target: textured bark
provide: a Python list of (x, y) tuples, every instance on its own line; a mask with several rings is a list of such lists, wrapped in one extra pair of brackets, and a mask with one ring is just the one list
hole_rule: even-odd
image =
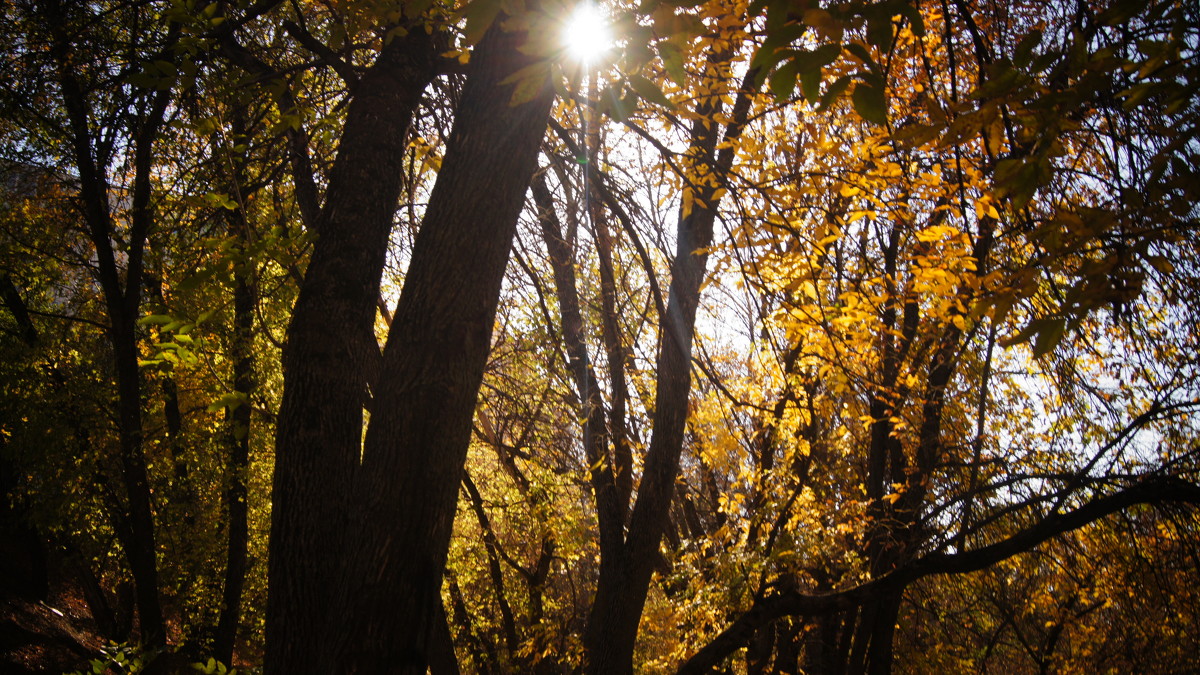
[(632, 673), (632, 660), (638, 627), (671, 500), (682, 446), (690, 384), (691, 348), (700, 288), (708, 255), (692, 253), (709, 245), (715, 213), (706, 210), (681, 219), (678, 231), (678, 250), (670, 290), (658, 363), (658, 382), (654, 407), (654, 431), (638, 496), (630, 521), (629, 533), (619, 559), (613, 564), (603, 564), (585, 638), (589, 673)]
[[(587, 161), (583, 164), (587, 179), (584, 186), (585, 208), (593, 229), (592, 234), (596, 243), (601, 293), (601, 337), (607, 360), (611, 398), (609, 417), (609, 434), (612, 443), (611, 466), (608, 470), (615, 487), (615, 508), (619, 510), (620, 520), (618, 531), (623, 531), (628, 517), (633, 488), (633, 462), (632, 453), (626, 434), (626, 405), (629, 396), (626, 375), (626, 358), (621, 336), (616, 296), (616, 280), (613, 262), (613, 240), (604, 206), (604, 196), (601, 187), (602, 179), (595, 160), (596, 149), (600, 143), (599, 124), (590, 123), (584, 149)], [(597, 96), (596, 83), (593, 79), (589, 96)], [(590, 109), (584, 114), (592, 115)]]
[[(594, 235), (596, 240), (601, 286), (601, 306), (602, 312), (601, 335), (607, 358), (610, 386), (612, 393), (609, 419), (612, 442), (612, 472), (615, 485), (617, 507), (622, 515), (621, 528), (625, 526), (633, 489), (633, 462), (632, 453), (626, 434), (626, 405), (629, 395), (625, 369), (626, 365), (625, 351), (622, 342), (616, 299), (616, 280), (614, 271), (612, 251), (613, 240), (603, 210), (600, 205), (601, 199), (595, 181), (591, 181), (592, 198), (589, 205), (595, 230)], [(588, 163), (587, 170), (592, 171), (592, 163)]]
[(361, 466), (354, 483), (354, 518), (346, 543), (346, 565), (323, 640), (330, 648), (320, 663), (321, 672), (424, 673), (429, 661), (441, 586), (476, 399), (488, 353), (502, 279), (524, 196), (534, 169), (553, 96), (547, 81), (529, 103), (510, 105), (513, 87), (500, 82), (537, 59), (519, 51), (526, 34), (502, 31), (500, 17), (475, 49), (443, 163), (418, 235), (385, 352)]
[(438, 603), (435, 608), (435, 625), (430, 653), (430, 660), (429, 669), (430, 675), (460, 675), (460, 670), (455, 651), (453, 636), (450, 630), (449, 621), (442, 603)]
[(422, 29), (391, 41), (364, 75), (347, 112), (347, 118), (317, 228), (319, 235), (294, 309), (283, 359), (285, 387), (278, 420), (270, 552), (265, 669), (267, 673), (314, 673), (320, 647), (329, 639), (324, 626), (342, 553), (341, 538), (350, 519), (346, 502), (352, 475), (360, 456), (366, 374), (378, 351), (373, 326), (386, 245), (399, 195), (407, 131), (423, 90), (434, 75), (435, 43)]

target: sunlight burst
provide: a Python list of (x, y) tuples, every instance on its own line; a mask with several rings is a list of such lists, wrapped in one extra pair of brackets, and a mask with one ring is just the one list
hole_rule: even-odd
[(563, 37), (564, 44), (569, 54), (576, 60), (584, 64), (595, 63), (612, 45), (612, 38), (608, 20), (592, 3), (585, 1), (578, 4), (573, 14), (566, 22)]

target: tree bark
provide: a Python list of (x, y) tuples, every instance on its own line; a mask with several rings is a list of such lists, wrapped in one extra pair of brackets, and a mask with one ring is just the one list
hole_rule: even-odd
[(596, 505), (602, 564), (618, 559), (623, 540), (623, 526), (627, 514), (619, 495), (612, 462), (608, 461), (608, 437), (602, 391), (591, 364), (575, 275), (575, 258), (571, 247), (564, 237), (556, 214), (552, 197), (543, 174), (534, 179), (531, 189), (538, 211), (543, 239), (548, 251), (555, 281), (556, 295), (562, 320), (562, 333), (570, 368), (581, 405), (581, 423), (584, 448), (589, 468), (589, 476)]
[(319, 666), (322, 672), (425, 673), (437, 624), (437, 607), (476, 400), (489, 348), (502, 279), (525, 193), (534, 170), (553, 95), (546, 81), (529, 102), (511, 105), (513, 86), (502, 81), (537, 59), (518, 50), (527, 40), (525, 32), (505, 32), (499, 17), (474, 51), (447, 151), (422, 224), (387, 343), (360, 470), (354, 484), (354, 518), (346, 544), (346, 565), (324, 640), (330, 646)]
[[(79, 55), (67, 30), (72, 9), (57, 1), (46, 3), (41, 10), (50, 27), (52, 56), (56, 62), (58, 83), (67, 120), (68, 143), (77, 169), (81, 212), (97, 256), (97, 278), (103, 293), (109, 324), (108, 336), (113, 349), (113, 367), (116, 380), (119, 459), (125, 496), (125, 536), (121, 539), (134, 581), (142, 643), (158, 649), (166, 645), (165, 626), (158, 594), (158, 574), (155, 526), (143, 436), (137, 326), (142, 295), (143, 255), (153, 219), (150, 202), (153, 150), (170, 98), (170, 90), (131, 94), (127, 104), (140, 111), (129, 122), (127, 142), (132, 154), (132, 189), (129, 195), (129, 227), (124, 246), (124, 270), (118, 262), (111, 205), (123, 201), (112, 198), (106, 164), (91, 125), (93, 112), (89, 107), (89, 93), (71, 65)], [(165, 38), (166, 49), (178, 39), (179, 27), (173, 24)]]
[(268, 674), (315, 672), (319, 649), (328, 639), (324, 626), (343, 552), (339, 542), (352, 516), (346, 508), (352, 476), (360, 456), (367, 371), (379, 356), (373, 328), (386, 247), (399, 197), (407, 132), (423, 91), (434, 75), (435, 40), (421, 28), (391, 40), (362, 78), (351, 103), (317, 228), (319, 234), (292, 316), (283, 361), (285, 387), (278, 418), (269, 568), (265, 669)]

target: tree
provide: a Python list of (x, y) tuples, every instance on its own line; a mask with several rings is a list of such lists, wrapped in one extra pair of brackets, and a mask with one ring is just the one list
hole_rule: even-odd
[[(352, 102), (318, 226), (319, 237), (293, 314), (284, 363), (285, 386), (277, 448), (272, 545), (272, 599), (268, 611), (268, 669), (291, 673), (320, 664), (323, 669), (425, 668), (456, 494), (502, 275), (522, 195), (529, 181), (551, 96), (535, 92), (532, 101), (511, 106), (512, 86), (503, 82), (535, 59), (516, 52), (522, 36), (493, 24), (472, 59), (448, 148), (418, 239), (377, 378), (367, 372), (378, 359), (372, 330), (387, 237), (398, 196), (405, 133), (421, 92), (432, 75), (439, 33), (414, 17), (398, 26), (405, 35), (387, 42)], [(374, 416), (359, 463), (363, 396), (369, 381), (375, 383), (371, 405)], [(391, 187), (366, 194), (359, 185), (380, 182)], [(467, 205), (456, 196), (465, 193), (489, 196)], [(326, 639), (317, 639), (332, 621), (338, 628)], [(338, 540), (351, 549), (342, 555)], [(337, 407), (327, 404), (333, 391)]]
[[(1031, 4), (707, 2), (608, 7), (618, 45), (586, 71), (566, 64), (556, 36), (566, 8), (550, 3), (263, 3), (74, 6), (89, 38), (71, 42), (28, 22), (33, 6), (5, 17), (54, 49), (10, 48), (30, 75), (27, 95), (9, 99), (6, 154), (43, 165), (74, 134), (64, 82), (87, 83), (92, 148), (119, 137), (98, 174), (131, 187), (86, 191), (82, 171), (51, 170), (65, 199), (29, 198), (4, 221), (5, 353), (16, 355), (5, 446), (38, 529), (77, 543), (96, 578), (98, 618), (121, 586), (120, 549), (141, 591), (156, 587), (170, 640), (228, 661), (264, 622), (267, 671), (497, 671), (866, 672), (1018, 662), (1043, 671), (1134, 652), (1157, 637), (1117, 640), (1115, 621), (1158, 614), (1187, 574), (1197, 496), (1195, 356), (1194, 18), (1183, 5), (1116, 1), (1103, 7)], [(93, 401), (37, 382), (44, 371), (65, 382), (103, 381), (108, 355), (89, 331), (116, 324), (109, 296), (128, 302), (132, 272), (139, 296), (125, 311), (138, 394)], [(118, 260), (114, 294), (70, 277), (94, 263), (36, 226), (70, 203), (110, 206), (109, 236), (88, 239)], [(107, 495), (108, 462), (130, 457), (125, 437), (140, 438), (150, 526), (110, 546), (131, 481)], [(121, 43), (132, 65), (109, 78), (65, 71), (63, 53), (100, 51)], [(1149, 569), (1160, 575), (1151, 603), (1118, 602), (1121, 581)], [(122, 400), (140, 414), (140, 437), (97, 425)], [(52, 500), (46, 476), (94, 487), (78, 504)], [(1113, 564), (1094, 585), (1069, 572), (1094, 554)], [(270, 507), (269, 600), (262, 616), (259, 568)], [(267, 498), (264, 439), (274, 432), (274, 483)], [(133, 37), (150, 10), (159, 14), (151, 43)], [(46, 337), (63, 316), (75, 330)]]
[[(154, 59), (170, 64), (180, 28), (167, 24), (148, 36), (127, 32), (145, 9), (120, 6), (97, 22), (90, 8), (45, 3), (15, 7), (9, 18), (20, 23), (29, 46), (17, 53), (28, 65), (39, 94), (56, 97), (58, 108), (49, 116), (32, 119), (45, 122), (52, 145), (44, 150), (70, 157), (71, 167), (77, 174), (80, 217), (96, 256), (96, 279), (103, 295), (116, 384), (120, 466), (124, 497), (117, 530), (135, 581), (139, 619), (144, 642), (152, 647), (164, 646), (166, 637), (158, 591), (155, 526), (146, 464), (136, 330), (141, 302), (146, 242), (153, 225), (152, 196), (153, 146), (166, 119), (170, 90), (122, 86), (120, 69), (142, 70)], [(114, 182), (113, 163), (123, 162), (129, 171)], [(128, 62), (119, 63), (106, 57), (115, 52), (127, 53)]]

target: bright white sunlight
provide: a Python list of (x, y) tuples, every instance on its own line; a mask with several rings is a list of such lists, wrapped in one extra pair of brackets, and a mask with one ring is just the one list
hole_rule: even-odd
[(590, 65), (599, 60), (612, 45), (612, 36), (607, 17), (592, 2), (580, 2), (564, 25), (563, 40), (565, 48), (572, 58), (585, 65)]

